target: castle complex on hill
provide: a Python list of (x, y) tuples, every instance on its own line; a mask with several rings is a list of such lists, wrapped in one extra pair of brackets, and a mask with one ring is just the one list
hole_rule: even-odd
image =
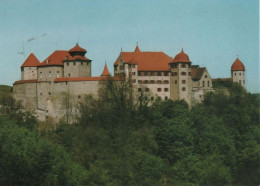
[[(68, 92), (72, 97), (70, 101), (77, 104), (82, 99), (84, 95), (90, 94), (97, 95), (100, 83), (108, 80), (110, 75), (106, 64), (100, 77), (91, 77), (91, 60), (84, 55), (88, 52), (77, 44), (71, 50), (59, 50), (55, 51), (41, 63), (32, 52), (21, 66), (21, 80), (17, 81), (13, 84), (13, 90), (15, 99), (20, 101), (26, 110), (34, 111), (40, 120), (45, 120), (46, 116), (50, 116), (58, 120), (64, 116), (66, 112), (64, 101), (65, 96)], [(121, 51), (114, 64), (114, 75), (113, 79), (116, 81), (124, 81), (129, 80), (132, 82), (136, 95), (140, 92), (150, 92), (150, 99), (153, 100), (157, 98), (164, 100), (170, 99), (175, 100), (179, 100), (184, 99), (190, 106), (202, 100), (205, 93), (209, 91), (213, 91), (212, 80), (209, 73), (205, 67), (200, 67), (197, 65), (192, 65), (188, 56), (183, 50), (173, 58), (162, 52), (147, 52), (141, 51), (137, 45), (134, 52), (125, 52)], [(219, 79), (223, 81), (232, 81), (240, 84), (245, 88), (245, 68), (242, 62), (237, 58), (231, 66), (231, 78)]]

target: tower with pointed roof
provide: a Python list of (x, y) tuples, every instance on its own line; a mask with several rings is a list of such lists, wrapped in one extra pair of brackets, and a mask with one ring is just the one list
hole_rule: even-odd
[(233, 63), (231, 67), (231, 73), (232, 81), (238, 83), (242, 86), (245, 87), (245, 68), (243, 64), (238, 57), (237, 57), (235, 61)]
[(91, 77), (91, 60), (87, 58), (86, 59), (85, 53), (86, 55), (87, 51), (79, 46), (78, 43), (73, 48), (68, 51), (69, 55), (65, 56), (65, 59), (63, 60), (64, 66), (64, 77)]
[(171, 99), (176, 100), (180, 100), (184, 99), (190, 106), (191, 104), (191, 92), (192, 88), (191, 69), (191, 61), (190, 61), (188, 56), (182, 49), (180, 53), (175, 56), (173, 60), (169, 63), (171, 75), (170, 78), (170, 95)]
[(37, 79), (37, 74), (38, 76), (37, 69), (38, 65), (40, 65), (40, 62), (39, 61), (33, 53), (31, 53), (22, 65), (21, 68), (21, 80), (28, 80)]

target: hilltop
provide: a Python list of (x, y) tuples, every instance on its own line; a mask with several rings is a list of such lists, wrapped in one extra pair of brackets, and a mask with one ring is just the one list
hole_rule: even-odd
[(4, 85), (0, 85), (0, 97), (4, 96), (5, 95), (10, 95), (12, 93), (12, 89), (13, 87), (12, 86)]

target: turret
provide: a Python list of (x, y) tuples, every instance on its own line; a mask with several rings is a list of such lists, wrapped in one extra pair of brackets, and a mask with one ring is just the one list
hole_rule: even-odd
[(242, 86), (245, 87), (245, 68), (243, 64), (239, 59), (238, 56), (235, 61), (233, 63), (231, 67), (231, 73), (232, 81), (238, 83)]
[(41, 64), (40, 63), (38, 59), (37, 59), (33, 53), (31, 53), (22, 65), (21, 68), (21, 80), (26, 80), (37, 79), (37, 66)]
[(64, 64), (64, 77), (90, 77), (91, 75), (91, 60), (90, 60), (84, 56), (87, 52), (86, 50), (82, 48), (77, 44), (73, 48), (69, 50), (69, 54), (63, 62)]
[(189, 59), (188, 55), (184, 53), (183, 48), (180, 53), (175, 56), (173, 60), (169, 63), (171, 75), (170, 80), (171, 78), (170, 83), (171, 84), (170, 89), (170, 96), (172, 100), (180, 100), (184, 99), (190, 106), (191, 104), (191, 91), (192, 87), (191, 72), (191, 62)]

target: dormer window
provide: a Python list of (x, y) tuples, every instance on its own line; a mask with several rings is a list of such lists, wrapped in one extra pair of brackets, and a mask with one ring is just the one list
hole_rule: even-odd
[(48, 58), (46, 61), (46, 64), (50, 63), (49, 62)]
[(68, 56), (66, 56), (66, 60), (68, 60)]

